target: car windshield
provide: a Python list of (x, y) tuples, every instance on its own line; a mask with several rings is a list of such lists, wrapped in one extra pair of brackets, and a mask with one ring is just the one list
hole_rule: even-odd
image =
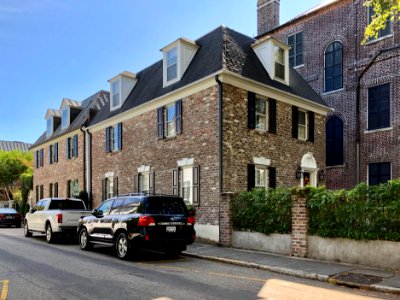
[(51, 210), (59, 210), (57, 209), (64, 210), (86, 210), (82, 201), (71, 200), (65, 199), (52, 199), (49, 208)]
[(145, 206), (145, 214), (157, 214), (178, 215), (183, 215), (187, 213), (186, 206), (181, 198), (156, 197), (152, 197), (147, 199)]
[(0, 208), (0, 213), (3, 214), (11, 214), (9, 213), (13, 214), (16, 214), (17, 212), (15, 209), (11, 208)]

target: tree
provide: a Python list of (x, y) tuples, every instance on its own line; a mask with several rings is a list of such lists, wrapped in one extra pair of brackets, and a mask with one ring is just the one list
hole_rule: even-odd
[(386, 21), (389, 19), (394, 22), (395, 18), (400, 18), (400, 0), (369, 0), (364, 3), (364, 5), (373, 8), (374, 14), (370, 23), (365, 30), (364, 39), (361, 44), (365, 44), (369, 39), (378, 37), (379, 30), (386, 28)]

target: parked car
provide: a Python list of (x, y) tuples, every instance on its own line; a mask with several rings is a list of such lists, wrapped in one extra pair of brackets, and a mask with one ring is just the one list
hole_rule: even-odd
[(18, 228), (22, 227), (21, 226), (22, 217), (21, 216), (15, 209), (11, 208), (0, 208), (0, 225), (12, 226), (12, 225)]
[(121, 259), (125, 259), (136, 249), (149, 249), (165, 251), (170, 255), (176, 256), (186, 249), (186, 246), (194, 242), (196, 235), (194, 228), (195, 218), (189, 215), (185, 204), (182, 198), (174, 196), (158, 195), (128, 194), (118, 196), (105, 201), (97, 208), (93, 210), (93, 215), (84, 217), (79, 221), (78, 234), (80, 248), (83, 250), (89, 250), (96, 244), (107, 245), (115, 247), (117, 256)]
[(65, 235), (76, 235), (79, 219), (83, 216), (91, 214), (91, 211), (87, 210), (85, 204), (81, 199), (67, 198), (46, 198), (39, 201), (25, 216), (24, 231), (24, 235), (28, 237), (32, 236), (32, 232), (46, 233), (46, 241), (49, 243), (53, 242), (58, 238)]

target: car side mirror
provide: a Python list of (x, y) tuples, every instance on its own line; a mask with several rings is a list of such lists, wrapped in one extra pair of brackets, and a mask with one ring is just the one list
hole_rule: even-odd
[(98, 210), (97, 209), (93, 209), (92, 211), (92, 215), (96, 216), (98, 214)]
[(37, 210), (35, 208), (31, 208), (30, 211), (30, 213), (33, 213)]

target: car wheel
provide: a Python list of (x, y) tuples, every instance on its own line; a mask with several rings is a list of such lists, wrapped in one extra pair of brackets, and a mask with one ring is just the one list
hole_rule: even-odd
[(55, 237), (50, 224), (47, 224), (45, 233), (46, 235), (46, 241), (49, 243), (53, 243), (55, 241)]
[(170, 248), (165, 251), (165, 252), (167, 256), (167, 257), (172, 258), (177, 258), (181, 255), (182, 251), (181, 249), (174, 248)]
[(131, 251), (130, 250), (130, 244), (128, 239), (126, 233), (122, 232), (118, 235), (115, 246), (117, 255), (119, 259), (127, 259)]
[(26, 237), (30, 237), (32, 236), (32, 232), (30, 231), (29, 230), (28, 223), (29, 222), (25, 221), (24, 228), (24, 236)]
[(21, 223), (17, 223), (19, 224), (16, 224), (16, 228), (21, 228)]
[(82, 250), (89, 250), (93, 248), (93, 246), (90, 242), (88, 233), (86, 229), (87, 228), (82, 228), (79, 233), (79, 245)]

